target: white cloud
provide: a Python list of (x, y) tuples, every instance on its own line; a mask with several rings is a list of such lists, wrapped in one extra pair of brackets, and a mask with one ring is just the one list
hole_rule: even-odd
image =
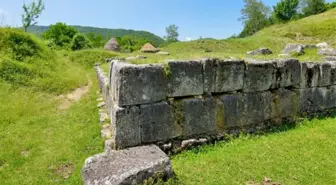
[(195, 39), (188, 37), (187, 37), (183, 40), (187, 41), (191, 41)]

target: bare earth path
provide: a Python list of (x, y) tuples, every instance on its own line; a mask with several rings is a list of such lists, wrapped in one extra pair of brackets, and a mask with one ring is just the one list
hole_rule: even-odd
[(61, 102), (58, 107), (58, 109), (63, 110), (65, 110), (69, 108), (72, 104), (72, 103), (77, 102), (81, 99), (82, 96), (88, 92), (92, 85), (92, 82), (89, 78), (88, 82), (89, 83), (85, 86), (80, 87), (69, 93), (65, 95), (61, 95), (58, 97), (61, 101)]

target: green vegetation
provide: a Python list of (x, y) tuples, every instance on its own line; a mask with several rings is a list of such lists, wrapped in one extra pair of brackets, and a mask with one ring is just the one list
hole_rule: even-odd
[(71, 62), (79, 64), (84, 67), (92, 69), (94, 65), (95, 64), (104, 62), (106, 58), (109, 58), (117, 56), (119, 54), (110, 51), (106, 51), (97, 49), (90, 49), (88, 50), (83, 50), (72, 52), (68, 54), (68, 58)]
[(74, 36), (79, 33), (74, 27), (66, 25), (65, 23), (56, 23), (55, 25), (51, 25), (49, 29), (45, 32), (43, 34), (43, 38), (48, 41), (48, 45), (50, 48), (59, 49), (68, 49), (70, 44), (72, 41)]
[(75, 51), (76, 50), (87, 49), (92, 47), (91, 41), (83, 34), (79, 33), (75, 35), (72, 40), (70, 48)]
[[(155, 46), (157, 47), (163, 44), (164, 40), (160, 37), (152, 33), (145, 31), (128, 30), (124, 29), (118, 29), (98, 28), (92, 27), (76, 26), (72, 26), (80, 32), (84, 34), (93, 33), (96, 35), (102, 35), (104, 38), (104, 40), (110, 39), (112, 37), (122, 37), (126, 35), (132, 35), (137, 36), (143, 38), (147, 40)], [(35, 34), (39, 36), (41, 35), (49, 29), (49, 26), (31, 26), (27, 31)]]
[(34, 36), (23, 32), (23, 31), (12, 29), (8, 29), (0, 28), (0, 82), (8, 83), (16, 87), (27, 87), (41, 91), (41, 90), (53, 93), (62, 93), (70, 90), (85, 83), (80, 76), (85, 76), (85, 71), (81, 70), (76, 65), (71, 65), (59, 56), (59, 54), (50, 50), (39, 40)]
[(171, 43), (179, 41), (178, 40), (179, 33), (178, 32), (178, 26), (177, 26), (174, 24), (167, 26), (166, 29), (166, 33), (167, 35), (165, 37), (167, 43)]
[[(96, 97), (97, 85), (92, 68), (88, 70), (82, 66), (80, 62), (71, 62), (63, 55), (52, 51), (34, 36), (15, 29), (8, 29), (0, 28), (0, 124), (0, 174), (1, 184), (81, 184), (80, 170), (86, 158), (92, 155), (103, 151), (103, 145), (100, 134), (96, 104)], [(65, 94), (74, 89), (88, 84), (88, 80), (93, 83), (89, 92), (78, 102), (68, 102), (70, 107), (66, 110), (58, 109), (59, 105), (66, 100), (58, 94)]]
[(271, 18), (274, 18), (276, 22), (286, 22), (293, 19), (297, 16), (298, 12), (297, 12), (299, 5), (299, 0), (281, 0), (281, 1), (277, 3), (277, 5), (273, 7), (274, 12), (273, 13), (273, 17)]
[(140, 50), (142, 46), (148, 42), (150, 41), (142, 37), (139, 37), (135, 35), (124, 35), (126, 36), (118, 37), (117, 38), (117, 42), (118, 42), (120, 46), (120, 50), (123, 52), (131, 52)]
[(177, 175), (178, 181), (170, 184), (235, 184), (246, 184), (250, 181), (261, 182), (266, 177), (271, 178), (273, 181), (288, 185), (295, 184), (295, 185), (318, 184), (332, 185), (336, 183), (336, 158), (334, 157), (336, 152), (336, 145), (335, 141), (336, 133), (336, 129), (335, 118), (327, 118), (319, 120), (317, 119), (303, 121), (294, 129), (262, 136), (243, 136), (228, 142), (220, 142), (213, 146), (207, 146), (201, 147), (173, 156), (172, 162), (174, 170)]

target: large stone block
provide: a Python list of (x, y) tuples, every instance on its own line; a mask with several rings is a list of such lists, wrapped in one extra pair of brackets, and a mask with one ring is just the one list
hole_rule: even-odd
[(157, 102), (166, 99), (167, 95), (167, 82), (163, 66), (161, 65), (154, 65), (150, 64), (146, 65), (135, 65), (126, 63), (118, 62), (114, 62), (111, 77), (111, 83), (114, 90), (112, 90), (113, 94), (114, 102), (120, 106), (136, 105), (141, 104)]
[(172, 97), (177, 97), (197, 95), (202, 95), (204, 90), (203, 83), (203, 66), (201, 62), (199, 61), (191, 61), (187, 62), (179, 61), (169, 61), (168, 64), (170, 70), (168, 88), (169, 96)]
[(244, 108), (244, 116), (242, 117), (244, 126), (245, 125), (249, 125), (258, 124), (270, 119), (271, 117), (272, 100), (272, 96), (271, 92), (267, 91), (263, 91), (265, 92), (257, 92), (245, 93), (243, 94)]
[(292, 118), (296, 116), (298, 109), (298, 102), (296, 93), (292, 91), (285, 89), (282, 88), (274, 91), (273, 92), (273, 97), (272, 114), (272, 118)]
[(322, 87), (331, 85), (332, 83), (331, 64), (328, 62), (322, 62), (324, 63), (320, 63), (316, 64), (318, 65), (320, 70), (320, 74), (318, 84), (318, 86)]
[(217, 59), (209, 59), (207, 58), (202, 60), (203, 65), (204, 89), (204, 93), (210, 95), (213, 91), (214, 93), (215, 81), (216, 80), (215, 77), (216, 77), (215, 74), (216, 72), (215, 67)]
[(296, 89), (294, 90), (296, 93), (298, 97), (298, 112), (301, 114), (303, 114), (315, 112), (324, 110), (326, 106), (327, 94), (327, 88), (323, 87), (313, 87), (315, 88)]
[(183, 111), (184, 119), (183, 130), (183, 134), (186, 138), (187, 137), (195, 135), (208, 134), (213, 134), (216, 130), (216, 122), (215, 124), (216, 118), (216, 109), (215, 102), (214, 98), (210, 97), (207, 97), (203, 99), (186, 99), (182, 100), (183, 102)]
[(272, 62), (262, 61), (249, 61), (246, 67), (244, 81), (244, 86), (243, 91), (246, 92), (251, 92), (268, 90), (274, 83), (274, 67)]
[(332, 108), (336, 108), (336, 85), (331, 85), (333, 86), (327, 87), (327, 89), (325, 101), (325, 108), (329, 109)]
[(336, 84), (336, 61), (329, 61), (329, 62), (331, 66), (331, 84)]
[(298, 85), (300, 81), (301, 72), (301, 68), (300, 63), (297, 59), (287, 59), (285, 60), (278, 60), (274, 61), (275, 71), (274, 76), (275, 82), (276, 83), (272, 85), (272, 88), (291, 87), (292, 86)]
[[(223, 105), (223, 119), (221, 125), (224, 125), (224, 128), (229, 128), (242, 126), (245, 124), (244, 119), (242, 119), (244, 116), (244, 99), (242, 94), (227, 94), (220, 97), (220, 102), (217, 102)], [(216, 124), (219, 125), (219, 123)]]
[(140, 110), (139, 108), (135, 106), (127, 108), (122, 108), (115, 105), (113, 109), (111, 114), (111, 118), (112, 138), (114, 138), (115, 145), (116, 149), (121, 149), (141, 144), (141, 133), (139, 120), (140, 116)]
[(173, 176), (173, 170), (169, 159), (167, 155), (158, 147), (154, 145), (144, 146), (131, 148), (119, 151), (112, 151), (100, 154), (95, 155), (86, 159), (84, 166), (82, 170), (82, 176), (84, 185), (123, 185), (140, 184), (144, 183), (146, 179), (152, 178), (156, 178), (160, 177), (166, 179)]
[(159, 102), (161, 103), (149, 104), (140, 106), (140, 110), (141, 114), (140, 118), (141, 132), (142, 143), (147, 143), (167, 140), (172, 139), (179, 136), (181, 133), (177, 132), (174, 124), (173, 111), (171, 106), (166, 102)]
[(229, 60), (226, 60), (222, 61), (217, 61), (215, 65), (215, 74), (214, 72), (215, 78), (214, 91), (212, 92), (218, 93), (234, 91), (242, 89), (244, 84), (244, 76), (245, 66), (244, 61)]
[(294, 87), (300, 88), (304, 88), (317, 87), (318, 85), (320, 73), (320, 69), (318, 65), (315, 63), (310, 62), (306, 62), (304, 63), (300, 63), (301, 67), (301, 72), (300, 83), (296, 86)]

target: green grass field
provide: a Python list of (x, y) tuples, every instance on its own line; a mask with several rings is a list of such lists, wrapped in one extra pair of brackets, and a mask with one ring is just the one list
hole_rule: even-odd
[[(81, 184), (80, 170), (84, 163), (85, 158), (103, 151), (103, 142), (100, 135), (100, 129), (97, 107), (98, 89), (93, 67), (96, 62), (102, 62), (105, 58), (117, 56), (122, 57), (141, 54), (137, 52), (130, 54), (115, 53), (95, 49), (74, 52), (64, 51), (52, 51), (40, 40), (34, 36), (14, 29), (0, 28), (0, 181), (0, 185)], [(178, 178), (166, 184), (246, 184), (250, 179), (260, 183), (264, 176), (284, 184), (320, 184), (327, 185), (335, 184), (336, 158), (336, 120), (332, 118), (319, 119), (305, 121), (296, 128), (285, 132), (274, 133), (263, 136), (244, 136), (228, 143), (220, 142), (213, 146), (206, 146), (181, 153), (172, 157), (173, 166)], [(282, 25), (276, 25), (261, 31), (254, 36), (242, 39), (231, 39), (215, 41), (209, 40), (176, 43), (161, 49), (170, 52), (170, 56), (161, 56), (150, 54), (146, 54), (149, 58), (145, 60), (137, 60), (133, 63), (150, 63), (161, 62), (168, 59), (197, 59), (201, 57), (232, 57), (244, 58), (246, 51), (262, 46), (269, 47), (276, 52), (280, 52), (286, 43), (293, 42), (315, 43), (321, 41), (326, 41), (335, 47), (335, 34), (336, 8), (325, 13)], [(79, 101), (70, 102), (69, 107), (65, 109), (58, 108), (64, 99), (64, 95), (78, 88), (86, 86), (93, 83)], [(315, 50), (307, 50), (307, 54), (299, 59), (319, 60)], [(103, 64), (104, 69), (108, 71), (108, 64)], [(276, 57), (276, 54), (267, 57)]]
[(332, 185), (336, 183), (336, 118), (325, 118), (321, 119), (306, 120), (301, 123), (294, 129), (283, 132), (274, 133), (262, 136), (243, 136), (230, 142), (220, 142), (213, 146), (206, 146), (187, 151), (172, 157), (172, 163), (178, 179), (173, 182), (168, 184), (202, 184), (206, 185), (219, 184), (237, 185), (246, 184), (250, 181), (261, 182), (266, 177), (285, 185)]

